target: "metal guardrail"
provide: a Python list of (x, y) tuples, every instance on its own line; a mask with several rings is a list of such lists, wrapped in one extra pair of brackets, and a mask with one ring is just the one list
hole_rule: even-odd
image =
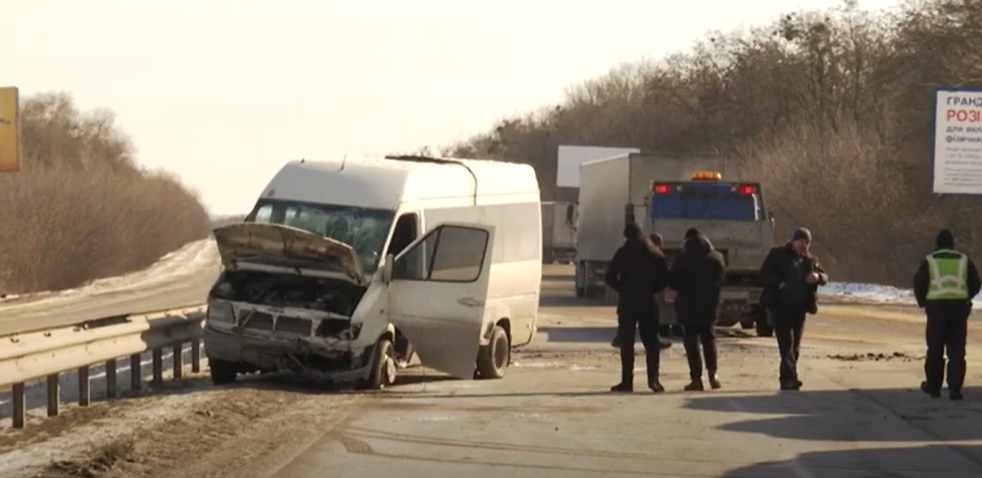
[(129, 356), (130, 362), (130, 386), (136, 392), (143, 387), (141, 356), (142, 352), (152, 351), (152, 386), (163, 382), (163, 350), (173, 346), (173, 373), (175, 380), (183, 376), (183, 348), (185, 343), (191, 343), (191, 373), (200, 372), (200, 347), (206, 312), (205, 305), (138, 315), (106, 318), (66, 327), (0, 337), (0, 387), (12, 386), (13, 428), (24, 428), (26, 420), (25, 382), (47, 378), (47, 413), (49, 417), (59, 415), (59, 377), (62, 372), (76, 371), (78, 375), (78, 402), (80, 406), (88, 406), (90, 402), (89, 368), (94, 365), (105, 363), (107, 399), (117, 398), (116, 359)]

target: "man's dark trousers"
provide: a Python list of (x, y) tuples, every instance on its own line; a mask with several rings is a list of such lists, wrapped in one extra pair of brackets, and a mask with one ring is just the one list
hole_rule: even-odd
[(778, 343), (781, 359), (779, 380), (783, 383), (787, 383), (798, 380), (797, 366), (807, 311), (805, 307), (778, 306), (774, 310), (774, 328)]
[[(714, 330), (715, 324), (701, 324), (699, 325), (683, 325), (684, 335), (683, 339), (690, 372), (690, 376), (693, 381), (701, 380), (703, 368), (703, 355), (705, 359), (706, 370), (711, 374), (717, 373), (717, 351)], [(702, 354), (700, 354), (699, 346), (700, 342), (702, 345)]]
[(649, 307), (622, 307), (618, 314), (618, 329), (623, 383), (632, 383), (635, 358), (635, 331), (638, 331), (645, 349), (646, 357), (647, 376), (649, 383), (658, 378), (660, 362), (660, 343), (658, 337), (658, 314)]
[(947, 374), (948, 388), (950, 392), (961, 392), (966, 372), (966, 363), (967, 317), (963, 315), (954, 317), (937, 314), (929, 314), (926, 329), (926, 338), (928, 350), (925, 359), (925, 371), (928, 389), (933, 392), (940, 392), (945, 377), (945, 353), (947, 353)]

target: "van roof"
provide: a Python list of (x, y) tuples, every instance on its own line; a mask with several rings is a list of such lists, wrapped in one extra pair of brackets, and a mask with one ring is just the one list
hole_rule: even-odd
[(285, 164), (261, 193), (263, 198), (285, 199), (306, 202), (359, 206), (382, 209), (395, 209), (403, 202), (424, 199), (472, 198), (474, 194), (474, 181), (476, 176), (479, 191), (478, 203), (485, 196), (531, 193), (539, 194), (538, 184), (534, 170), (530, 165), (487, 160), (471, 160), (451, 158), (424, 158), (420, 157), (400, 159), (370, 157), (350, 158), (340, 161), (293, 160)]

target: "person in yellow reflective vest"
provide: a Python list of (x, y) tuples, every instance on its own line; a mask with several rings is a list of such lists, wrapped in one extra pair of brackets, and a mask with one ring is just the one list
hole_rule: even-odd
[(940, 397), (941, 389), (945, 376), (945, 354), (947, 354), (947, 380), (949, 395), (952, 400), (963, 399), (962, 389), (966, 372), (966, 361), (967, 321), (972, 309), (972, 299), (979, 293), (982, 283), (975, 265), (969, 257), (954, 248), (954, 234), (945, 228), (937, 236), (936, 249), (922, 260), (913, 280), (914, 295), (920, 308), (924, 308), (927, 316), (926, 334), (927, 352), (925, 359), (925, 372), (926, 380), (921, 383), (920, 390), (934, 398)]

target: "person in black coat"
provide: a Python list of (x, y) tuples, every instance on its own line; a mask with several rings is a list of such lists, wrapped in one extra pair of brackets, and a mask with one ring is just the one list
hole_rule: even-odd
[(818, 258), (810, 253), (811, 233), (808, 229), (799, 228), (787, 244), (773, 248), (769, 253), (761, 267), (759, 276), (764, 286), (761, 304), (772, 309), (774, 316), (774, 328), (781, 356), (780, 375), (780, 389), (785, 390), (799, 390), (803, 384), (798, 377), (797, 366), (806, 314), (816, 314), (818, 310), (817, 301), (817, 286), (828, 284), (828, 275), (820, 264)]
[(966, 372), (966, 360), (967, 322), (972, 309), (972, 299), (982, 290), (982, 282), (975, 264), (968, 256), (956, 250), (954, 236), (950, 230), (944, 229), (937, 236), (935, 250), (921, 261), (913, 279), (913, 291), (919, 307), (924, 308), (927, 316), (926, 332), (927, 350), (924, 366), (926, 380), (921, 383), (920, 390), (934, 398), (938, 399), (945, 375), (945, 351), (948, 357), (947, 374), (949, 398), (953, 400), (963, 399), (962, 389)]
[[(656, 254), (664, 255), (662, 249), (663, 239), (661, 235), (653, 232), (648, 234), (648, 238), (652, 245), (658, 250)], [(671, 340), (658, 338), (661, 351), (670, 348), (672, 344)], [(611, 346), (618, 349), (620, 348), (619, 339), (619, 335), (616, 334), (612, 341)], [(656, 299), (655, 312), (655, 322), (660, 324), (660, 315)]]
[(659, 381), (660, 345), (658, 338), (658, 316), (653, 296), (667, 286), (667, 266), (664, 254), (646, 238), (636, 224), (627, 224), (624, 230), (625, 243), (616, 252), (605, 277), (606, 284), (618, 293), (618, 343), (620, 350), (622, 377), (621, 382), (611, 388), (612, 392), (633, 392), (633, 380), (635, 331), (639, 330), (646, 356), (648, 386), (654, 392), (663, 392), (664, 388)]
[[(675, 305), (678, 318), (684, 332), (684, 345), (690, 369), (691, 383), (685, 387), (685, 391), (699, 391), (704, 390), (702, 379), (703, 354), (711, 388), (716, 389), (721, 387), (717, 374), (717, 350), (714, 330), (721, 289), (725, 280), (725, 259), (699, 231), (693, 228), (686, 233), (682, 252), (677, 255), (670, 270), (669, 283), (671, 288), (677, 291)], [(700, 351), (700, 341), (702, 345), (702, 355)]]

